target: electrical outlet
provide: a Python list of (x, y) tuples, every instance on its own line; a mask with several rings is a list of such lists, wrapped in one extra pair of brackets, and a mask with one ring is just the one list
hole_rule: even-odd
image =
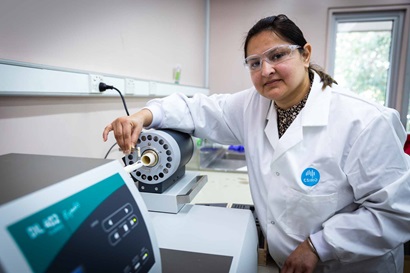
[(129, 78), (125, 79), (125, 94), (130, 95), (134, 95), (135, 93), (136, 85), (136, 81), (132, 79), (127, 79)]
[(100, 81), (101, 82), (105, 81), (104, 80), (103, 76), (94, 74), (90, 74), (89, 77), (89, 84), (90, 82), (89, 91), (91, 93), (100, 93), (99, 88)]

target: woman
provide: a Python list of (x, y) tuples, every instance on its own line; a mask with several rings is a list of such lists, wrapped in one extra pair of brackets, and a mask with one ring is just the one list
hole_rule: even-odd
[(160, 128), (171, 128), (225, 144), (241, 144), (245, 146), (251, 192), (257, 214), (268, 244), (270, 254), (284, 273), (293, 272), (403, 272), (403, 242), (409, 240), (410, 184), (410, 162), (402, 150), (406, 134), (395, 110), (364, 101), (348, 91), (336, 88), (334, 79), (310, 63), (312, 48), (306, 41), (300, 29), (283, 14), (262, 19), (249, 31), (244, 44), (245, 64), (249, 70), (254, 87), (239, 93), (209, 96), (199, 95), (188, 98), (181, 94), (174, 94), (166, 98), (151, 100), (144, 109), (129, 117), (118, 118), (106, 127), (103, 134), (104, 141), (112, 129), (119, 145), (128, 154), (133, 147), (143, 127)]

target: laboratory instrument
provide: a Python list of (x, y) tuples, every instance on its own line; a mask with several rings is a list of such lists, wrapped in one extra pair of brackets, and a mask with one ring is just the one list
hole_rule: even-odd
[(123, 159), (126, 165), (130, 165), (136, 162), (141, 161), (144, 166), (130, 173), (134, 180), (138, 183), (138, 189), (142, 192), (147, 192), (162, 193), (177, 181), (181, 179), (185, 173), (185, 166), (192, 157), (194, 147), (192, 139), (189, 134), (167, 129), (161, 130), (143, 130), (138, 138), (135, 151)]
[(160, 254), (152, 222), (145, 205), (129, 174), (125, 172), (119, 161), (53, 156), (18, 154), (0, 155), (0, 175), (2, 179), (0, 194), (0, 272), (58, 272), (62, 273), (109, 272), (162, 272)]
[[(0, 174), (2, 181), (0, 192), (0, 273), (11, 272), (65, 272), (69, 273), (110, 272), (158, 272), (171, 273), (175, 272), (252, 273), (257, 271), (257, 246), (258, 240), (254, 218), (250, 210), (244, 210), (196, 205), (189, 203), (207, 181), (206, 176), (184, 168), (190, 157), (190, 142), (183, 136), (166, 131), (151, 130), (142, 132), (141, 137), (147, 137), (138, 143), (139, 151), (135, 158), (127, 157), (125, 169), (119, 160), (20, 154), (0, 155)], [(135, 171), (126, 171), (127, 166), (140, 162)], [(142, 191), (139, 184), (147, 186), (148, 191)], [(162, 188), (156, 192), (155, 187)], [(168, 172), (164, 172), (164, 165)]]

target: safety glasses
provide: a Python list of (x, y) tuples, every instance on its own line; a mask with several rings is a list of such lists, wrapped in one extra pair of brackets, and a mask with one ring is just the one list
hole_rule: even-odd
[(267, 50), (261, 54), (257, 54), (249, 56), (244, 60), (244, 65), (251, 71), (258, 71), (262, 68), (262, 64), (263, 60), (272, 65), (275, 65), (287, 60), (292, 57), (293, 53), (296, 49), (301, 47), (297, 45), (280, 45), (275, 47), (274, 47)]

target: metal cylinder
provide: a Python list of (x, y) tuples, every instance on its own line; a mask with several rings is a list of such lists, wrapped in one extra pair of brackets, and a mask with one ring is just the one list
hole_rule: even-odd
[(141, 159), (141, 161), (144, 166), (151, 167), (155, 166), (158, 162), (158, 154), (153, 150), (147, 150), (142, 154)]
[[(192, 139), (189, 134), (167, 129), (159, 130), (144, 130), (140, 135), (136, 146), (140, 149), (141, 155), (141, 161), (144, 166), (135, 171), (131, 172), (131, 176), (137, 181), (145, 184), (154, 185), (158, 189), (157, 183), (158, 184), (165, 182), (170, 179), (175, 180), (181, 177), (185, 171), (185, 166), (191, 158), (193, 153), (194, 147)], [(132, 164), (139, 160), (137, 153), (137, 151), (125, 157), (125, 161), (126, 165)], [(140, 189), (145, 189), (146, 187)]]

